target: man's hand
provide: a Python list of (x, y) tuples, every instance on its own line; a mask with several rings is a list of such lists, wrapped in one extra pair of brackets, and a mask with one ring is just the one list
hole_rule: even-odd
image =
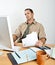
[(43, 42), (40, 40), (38, 40), (35, 45), (35, 46), (39, 47), (43, 46)]
[(46, 41), (46, 38), (42, 38), (36, 42), (35, 46), (39, 46), (40, 47), (44, 45)]
[(14, 46), (19, 46), (23, 47), (22, 43), (20, 43), (14, 42)]

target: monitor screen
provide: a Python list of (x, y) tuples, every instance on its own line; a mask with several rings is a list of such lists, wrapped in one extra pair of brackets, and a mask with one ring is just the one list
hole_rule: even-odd
[(0, 17), (0, 45), (1, 45), (5, 46), (9, 48), (13, 48), (14, 47), (12, 35), (10, 25), (9, 17)]

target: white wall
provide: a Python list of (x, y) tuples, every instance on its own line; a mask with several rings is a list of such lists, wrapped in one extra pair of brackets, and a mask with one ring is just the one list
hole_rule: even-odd
[(13, 34), (18, 25), (25, 21), (24, 10), (26, 8), (32, 8), (33, 9), (35, 14), (35, 18), (38, 22), (42, 23), (45, 29), (45, 31), (47, 35), (47, 43), (55, 43), (55, 31), (54, 26), (55, 28), (54, 24), (55, 26), (55, 6), (54, 8), (55, 4), (55, 0), (0, 0), (0, 15), (8, 15), (10, 18), (10, 20), (12, 32)]

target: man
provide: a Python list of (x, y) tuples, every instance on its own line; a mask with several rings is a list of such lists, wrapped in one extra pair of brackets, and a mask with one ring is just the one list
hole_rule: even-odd
[(17, 41), (19, 42), (14, 44), (16, 45), (20, 42), (22, 42), (22, 39), (26, 37), (26, 35), (32, 32), (36, 32), (38, 36), (36, 37), (38, 37), (38, 41), (36, 42), (36, 46), (42, 46), (44, 43), (45, 45), (46, 37), (43, 26), (41, 26), (43, 25), (35, 21), (34, 17), (34, 13), (32, 9), (29, 8), (25, 9), (24, 13), (25, 11), (26, 20), (27, 18), (26, 22), (23, 23), (18, 27), (13, 35), (13, 38), (14, 42)]

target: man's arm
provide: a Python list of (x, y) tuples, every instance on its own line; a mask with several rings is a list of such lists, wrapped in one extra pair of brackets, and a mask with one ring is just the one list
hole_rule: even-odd
[(19, 25), (15, 31), (15, 33), (11, 36), (13, 36), (13, 40), (14, 42), (19, 38), (21, 37), (21, 31), (22, 25)]
[(13, 35), (12, 34), (13, 38), (14, 43), (16, 41), (18, 37), (14, 34)]
[(42, 38), (40, 39), (43, 44), (45, 44), (46, 40), (46, 38)]
[(36, 42), (36, 46), (43, 46), (45, 44), (46, 40), (46, 36), (43, 25), (41, 24), (40, 24), (38, 37), (39, 37), (38, 41)]

